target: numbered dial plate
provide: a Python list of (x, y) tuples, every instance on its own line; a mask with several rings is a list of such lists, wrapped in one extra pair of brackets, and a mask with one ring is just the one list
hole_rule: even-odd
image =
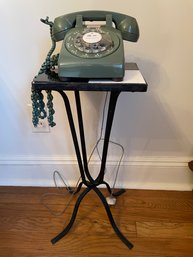
[(111, 32), (107, 30), (109, 29), (95, 28), (85, 28), (79, 29), (81, 28), (75, 28), (74, 30), (69, 32), (69, 33), (66, 37), (64, 42), (68, 51), (73, 54), (79, 57), (86, 58), (98, 58), (103, 57), (110, 54), (116, 50), (118, 48), (119, 44), (119, 39), (115, 33), (111, 31)]

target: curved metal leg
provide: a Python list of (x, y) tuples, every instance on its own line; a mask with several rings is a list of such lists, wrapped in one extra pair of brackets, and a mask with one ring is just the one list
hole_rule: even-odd
[(83, 184), (87, 184), (85, 176), (84, 168), (82, 162), (81, 154), (80, 152), (79, 145), (78, 141), (75, 127), (73, 117), (69, 100), (66, 94), (61, 90), (57, 90), (58, 94), (59, 92), (62, 97), (66, 108), (66, 111), (70, 127), (72, 137), (74, 145), (77, 158), (78, 163), (81, 176), (82, 180), (85, 183)]
[(70, 221), (63, 231), (56, 236), (56, 237), (51, 240), (52, 244), (54, 244), (65, 236), (69, 231), (73, 225), (78, 211), (78, 209), (82, 200), (86, 195), (92, 188), (93, 187), (89, 187), (87, 188), (82, 192), (78, 198), (73, 211)]
[(88, 165), (86, 149), (85, 139), (83, 123), (83, 120), (81, 107), (80, 96), (79, 91), (75, 91), (76, 106), (77, 110), (78, 121), (79, 125), (80, 137), (81, 146), (82, 150), (82, 154), (84, 169), (86, 176), (91, 183), (94, 184), (95, 184), (95, 180), (92, 177), (88, 169)]
[(76, 190), (74, 191), (73, 192), (74, 195), (78, 193), (79, 193), (80, 189), (81, 190), (83, 183), (84, 182), (80, 182)]
[(115, 92), (111, 92), (110, 97), (108, 111), (106, 124), (104, 141), (103, 146), (102, 158), (101, 162), (101, 166), (100, 171), (96, 180), (98, 183), (99, 185), (104, 179), (104, 175), (106, 164), (107, 155), (109, 143), (109, 141), (112, 125), (115, 111), (117, 100), (120, 93), (119, 91)]
[(121, 232), (117, 226), (114, 220), (108, 204), (106, 201), (105, 197), (103, 195), (98, 188), (94, 187), (93, 189), (99, 197), (101, 200), (104, 206), (108, 216), (110, 222), (115, 232), (124, 244), (130, 249), (134, 248), (133, 247), (133, 244), (129, 241), (127, 239)]
[(106, 185), (107, 189), (110, 194), (112, 193), (112, 191), (108, 183), (104, 181), (102, 181), (100, 185), (102, 184)]
[[(60, 93), (64, 101), (72, 136), (78, 163), (81, 176), (82, 180), (78, 186), (78, 188), (72, 193), (75, 194), (79, 192), (84, 183), (87, 187), (79, 196), (75, 204), (73, 212), (70, 220), (68, 224), (64, 229), (64, 230), (51, 240), (52, 244), (54, 244), (62, 238), (69, 232), (73, 225), (75, 221), (80, 204), (82, 200), (87, 194), (90, 190), (94, 190), (98, 196), (101, 200), (104, 206), (110, 222), (112, 227), (117, 235), (124, 244), (130, 249), (133, 247), (133, 244), (127, 240), (127, 239), (121, 232), (117, 226), (114, 220), (109, 206), (105, 198), (101, 192), (97, 187), (97, 186), (101, 184), (105, 184), (110, 194), (112, 194), (112, 191), (108, 183), (104, 181), (104, 174), (108, 149), (109, 139), (115, 110), (117, 99), (120, 93), (121, 92), (111, 92), (109, 107), (108, 111), (103, 150), (101, 165), (100, 171), (96, 179), (93, 179), (89, 172), (88, 167), (86, 149), (84, 133), (83, 122), (81, 110), (81, 106), (79, 92), (75, 92), (78, 119), (79, 125), (80, 137), (82, 152), (82, 157), (80, 150), (73, 118), (70, 105), (68, 98), (64, 92), (60, 90), (55, 90)], [(123, 191), (122, 189), (116, 193), (116, 196), (120, 195)]]

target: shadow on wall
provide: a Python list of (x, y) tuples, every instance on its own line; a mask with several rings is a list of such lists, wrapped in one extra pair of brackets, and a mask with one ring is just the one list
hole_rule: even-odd
[[(148, 84), (148, 91), (145, 93), (136, 93), (122, 92), (118, 100), (111, 136), (112, 139), (124, 145), (126, 155), (149, 156), (149, 155), (158, 156), (186, 156), (188, 151), (192, 148), (191, 144), (179, 128), (175, 121), (174, 117), (172, 115), (172, 111), (161, 95), (167, 94), (167, 88), (171, 87), (169, 77), (162, 67), (154, 63), (148, 61), (144, 61), (137, 60), (138, 65)], [(96, 110), (102, 103), (100, 98), (96, 99), (92, 94), (86, 94), (90, 101), (95, 106)]]
[[(21, 113), (23, 114), (22, 107), (22, 103), (19, 98), (17, 98), (15, 91), (17, 91), (17, 89), (14, 84), (14, 81), (13, 83), (9, 83), (0, 77), (1, 92), (0, 97), (0, 114), (2, 118), (3, 116), (3, 121), (1, 124), (2, 131), (4, 130), (7, 134), (10, 128), (14, 129), (14, 131), (19, 131), (19, 119), (15, 119), (18, 117), (22, 116)], [(21, 96), (21, 100), (24, 96), (24, 93), (20, 92)], [(5, 137), (5, 136), (4, 134), (3, 136), (1, 132), (1, 136)], [(9, 134), (5, 135), (8, 136), (8, 135)]]

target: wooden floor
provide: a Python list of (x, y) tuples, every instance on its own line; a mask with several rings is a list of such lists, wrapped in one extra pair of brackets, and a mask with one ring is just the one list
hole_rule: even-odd
[[(126, 237), (134, 244), (134, 248), (130, 250), (121, 242), (114, 232), (110, 225), (104, 209), (94, 192), (87, 195), (80, 207), (75, 224), (69, 234), (67, 235), (55, 245), (50, 244), (50, 240), (61, 231), (65, 224), (69, 219), (74, 206), (75, 198), (71, 203), (65, 213), (59, 217), (54, 216), (40, 203), (40, 199), (43, 194), (47, 192), (58, 192), (54, 188), (36, 188), (0, 187), (0, 256), (5, 257), (64, 257), (110, 257), (114, 256), (119, 257), (127, 256), (136, 257), (193, 257), (193, 192), (150, 191), (142, 190), (127, 190), (126, 193), (119, 197), (115, 206), (111, 207), (112, 212), (117, 224)], [(58, 212), (62, 210), (67, 200), (63, 197), (55, 195), (48, 195), (44, 200), (54, 212)]]

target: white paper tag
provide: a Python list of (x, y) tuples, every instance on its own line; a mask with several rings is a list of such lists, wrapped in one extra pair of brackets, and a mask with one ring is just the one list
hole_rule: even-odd
[(127, 70), (126, 69), (125, 74), (123, 81), (117, 81), (119, 82), (115, 81), (106, 79), (107, 80), (103, 79), (95, 79), (89, 80), (89, 83), (117, 83), (115, 84), (123, 83), (121, 84), (125, 83), (130, 84), (128, 83), (135, 84), (146, 84), (146, 83), (140, 71), (138, 70)]
[(91, 43), (89, 44), (93, 43), (97, 43), (98, 42), (102, 39), (102, 35), (100, 33), (96, 32), (89, 32), (83, 35), (83, 40), (87, 43)]

